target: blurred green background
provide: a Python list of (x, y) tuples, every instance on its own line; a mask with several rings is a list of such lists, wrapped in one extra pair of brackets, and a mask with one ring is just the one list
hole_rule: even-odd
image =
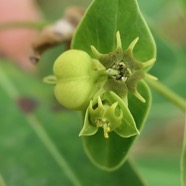
[[(39, 138), (31, 126), (36, 124), (29, 119), (29, 114), (25, 114), (18, 105), (18, 103), (24, 104), (26, 102), (29, 106), (33, 107), (32, 113), (43, 127), (75, 173), (84, 185), (93, 185), (97, 186), (108, 185), (123, 185), (121, 170), (115, 173), (109, 174), (99, 170), (92, 165), (87, 158), (84, 152), (81, 144), (81, 140), (78, 136), (82, 123), (82, 119), (79, 113), (68, 111), (58, 105), (53, 95), (53, 87), (45, 84), (41, 81), (43, 77), (52, 73), (52, 65), (57, 56), (64, 50), (63, 44), (48, 50), (42, 55), (41, 60), (37, 66), (39, 73), (34, 74), (26, 72), (15, 65), (12, 60), (8, 60), (2, 57), (0, 59), (0, 78), (0, 173), (8, 186), (67, 186), (72, 184), (60, 168)], [(153, 99), (152, 108), (144, 129), (139, 138), (136, 142), (130, 154), (133, 158), (141, 174), (149, 186), (176, 186), (180, 184), (180, 155), (182, 146), (184, 123), (184, 114), (177, 108), (152, 90)], [(184, 0), (158, 0), (154, 1), (142, 0), (138, 0), (140, 8), (154, 36), (157, 46), (157, 62), (151, 71), (159, 80), (169, 87), (182, 97), (186, 98), (186, 16), (186, 4)], [(85, 8), (90, 4), (91, 0), (55, 0), (51, 1), (37, 0), (38, 5), (42, 13), (44, 19), (53, 21), (62, 17), (65, 9), (71, 5), (81, 6)], [(14, 98), (18, 95), (21, 99)], [(12, 91), (12, 95), (7, 94)]]

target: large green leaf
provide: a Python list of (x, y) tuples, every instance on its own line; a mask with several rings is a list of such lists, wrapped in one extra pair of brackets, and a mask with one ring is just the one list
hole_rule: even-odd
[(95, 46), (98, 51), (102, 53), (107, 53), (111, 51), (115, 48), (115, 36), (117, 31), (120, 32), (123, 48), (124, 49), (128, 48), (129, 44), (137, 37), (139, 37), (139, 40), (135, 47), (134, 52), (135, 57), (139, 60), (146, 61), (156, 56), (155, 44), (151, 34), (141, 14), (138, 6), (136, 0), (94, 0), (92, 4), (87, 11), (77, 30), (72, 42), (72, 48), (80, 49), (85, 51), (93, 56), (91, 51), (90, 46), (91, 45)]
[[(137, 37), (139, 37), (139, 41), (136, 45), (134, 49), (134, 54), (137, 59), (142, 61), (146, 61), (156, 56), (156, 49), (154, 41), (148, 28), (140, 12), (136, 0), (94, 0), (93, 2), (87, 11), (76, 32), (72, 42), (72, 48), (74, 48), (86, 51), (89, 55), (93, 56), (89, 46), (91, 45), (95, 46), (98, 51), (102, 53), (107, 53), (112, 51), (116, 47), (116, 43), (115, 38), (116, 31), (120, 31), (122, 45), (124, 49), (128, 48), (129, 44)], [(86, 151), (89, 157), (95, 164), (104, 169), (109, 170), (113, 170), (120, 166), (124, 161), (133, 141), (134, 141), (135, 137), (127, 138), (129, 139), (122, 138), (118, 136), (113, 132), (110, 134), (110, 138), (106, 140), (104, 139), (101, 130), (96, 135), (88, 137), (83, 137), (83, 143)], [(150, 99), (149, 91), (146, 85), (142, 84), (139, 87), (139, 88), (143, 97), (144, 97), (147, 102), (144, 104), (139, 101), (131, 95), (129, 97), (129, 107), (136, 123), (138, 129), (141, 129), (149, 107), (151, 98)]]
[[(53, 102), (45, 98), (50, 98), (51, 93), (50, 92), (51, 87), (46, 86), (41, 81), (34, 77), (17, 70), (12, 66), (0, 63), (1, 76), (0, 81), (0, 103), (1, 101), (0, 112), (1, 119), (0, 126), (0, 169), (3, 178), (8, 186), (50, 186), (55, 184), (55, 186), (62, 186), (79, 185), (74, 181), (73, 174), (82, 186), (109, 185), (107, 186), (122, 185), (124, 182), (126, 186), (135, 185), (144, 186), (133, 165), (127, 162), (121, 169), (111, 173), (105, 172), (98, 169), (89, 162), (82, 149), (81, 140), (78, 136), (81, 124), (81, 120), (79, 114), (75, 113), (71, 113), (64, 110), (56, 111), (53, 107)], [(38, 104), (32, 113), (25, 113), (21, 111), (16, 101), (20, 97), (24, 97), (37, 100)], [(56, 148), (59, 156), (54, 156), (54, 150), (56, 155)], [(48, 143), (42, 143), (47, 141), (42, 138), (47, 138)], [(52, 145), (52, 149), (47, 147)]]

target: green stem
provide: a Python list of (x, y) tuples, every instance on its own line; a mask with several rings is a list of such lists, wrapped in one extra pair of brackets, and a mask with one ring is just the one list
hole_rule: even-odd
[(36, 29), (40, 30), (41, 29), (49, 24), (50, 23), (46, 21), (44, 22), (45, 21), (41, 22), (27, 21), (14, 21), (16, 22), (12, 22), (0, 23), (0, 31), (2, 30), (20, 28)]
[(167, 87), (158, 81), (151, 80), (150, 78), (146, 77), (146, 81), (149, 85), (151, 87), (154, 89), (164, 97), (174, 104), (181, 109), (181, 110), (186, 111), (186, 100), (178, 95)]
[[(27, 120), (30, 125), (34, 130), (40, 139), (46, 147), (52, 156), (56, 161), (66, 176), (67, 176), (74, 186), (81, 186), (80, 182), (62, 155), (57, 148), (48, 135), (45, 131), (44, 129), (35, 116), (31, 113), (25, 113), (25, 116)], [(7, 76), (3, 69), (0, 68), (0, 84), (4, 90), (12, 100), (16, 100), (20, 97), (20, 93), (19, 92), (8, 77)]]

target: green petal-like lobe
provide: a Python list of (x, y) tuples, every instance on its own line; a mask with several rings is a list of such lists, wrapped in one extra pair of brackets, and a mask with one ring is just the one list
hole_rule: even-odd
[(134, 120), (132, 115), (130, 111), (122, 99), (114, 93), (113, 92), (109, 92), (109, 96), (111, 100), (112, 99), (116, 101), (117, 100), (119, 106), (123, 112), (123, 118), (121, 123), (114, 131), (120, 136), (126, 138), (139, 134), (139, 132), (137, 128)]
[(98, 128), (94, 126), (90, 123), (90, 121), (88, 117), (88, 109), (87, 109), (85, 114), (83, 127), (81, 131), (80, 132), (79, 136), (88, 136), (93, 135), (97, 132)]

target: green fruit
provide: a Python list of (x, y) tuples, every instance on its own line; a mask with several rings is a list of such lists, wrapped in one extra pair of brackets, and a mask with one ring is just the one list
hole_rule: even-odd
[(95, 72), (96, 72), (93, 67), (93, 63), (91, 58), (86, 52), (72, 49), (65, 52), (59, 56), (56, 60), (54, 64), (53, 71), (57, 79), (57, 83), (55, 87), (55, 95), (60, 104), (69, 109), (80, 110), (85, 109), (96, 90), (95, 85), (94, 85), (96, 77)]

